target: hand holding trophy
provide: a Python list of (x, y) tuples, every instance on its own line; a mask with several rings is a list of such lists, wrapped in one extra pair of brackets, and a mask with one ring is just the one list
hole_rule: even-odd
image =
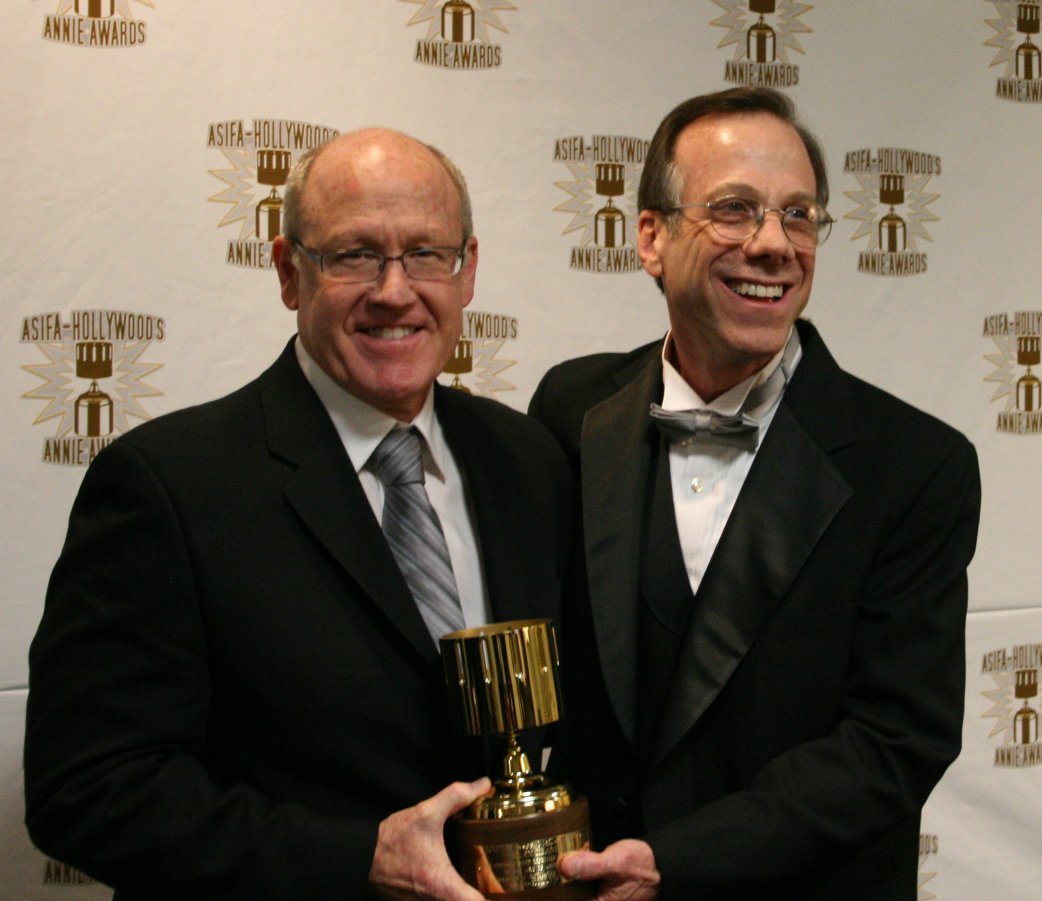
[(557, 860), (563, 853), (589, 848), (590, 832), (587, 800), (573, 795), (567, 785), (553, 783), (532, 768), (516, 737), (521, 730), (552, 724), (562, 717), (562, 705), (558, 677), (559, 659), (555, 632), (550, 619), (509, 621), (450, 633), (439, 639), (451, 705), (457, 713), (463, 733), (470, 735), (504, 735), (507, 742), (501, 776), (494, 780), (493, 793), (473, 803), (449, 824), (462, 876), (489, 898), (558, 901), (591, 898), (594, 884), (569, 880), (558, 872)]

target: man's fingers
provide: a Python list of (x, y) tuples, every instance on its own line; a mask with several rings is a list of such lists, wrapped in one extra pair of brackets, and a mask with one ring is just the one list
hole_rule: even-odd
[(466, 884), (452, 867), (444, 843), (444, 824), (450, 816), (490, 791), (492, 785), (487, 777), (471, 783), (456, 782), (414, 806), (394, 813), (380, 823), (373, 862), (370, 872), (370, 884), (378, 896), (387, 899), (438, 899), (442, 901), (481, 901), (482, 894)]
[(582, 880), (595, 880), (601, 878), (604, 872), (600, 854), (588, 851), (576, 851), (563, 854), (558, 863), (558, 869), (565, 876), (571, 879)]
[(582, 851), (572, 852), (561, 857), (558, 863), (559, 871), (568, 878), (598, 883), (598, 901), (650, 901), (657, 897), (660, 880), (651, 847), (643, 841), (628, 839), (614, 843), (600, 852)]
[(457, 782), (451, 784), (424, 802), (423, 805), (428, 807), (428, 814), (443, 821), (488, 793), (491, 789), (491, 780), (487, 777), (483, 777), (471, 783)]

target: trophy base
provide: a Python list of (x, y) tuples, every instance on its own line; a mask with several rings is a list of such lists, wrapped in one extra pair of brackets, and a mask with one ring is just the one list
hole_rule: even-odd
[[(493, 819), (476, 818), (467, 814), (449, 822), (459, 856), (459, 868), (465, 880), (480, 890), (486, 898), (507, 901), (515, 899), (538, 899), (542, 901), (574, 901), (595, 897), (595, 883), (566, 880), (557, 869), (557, 859), (566, 852), (588, 849), (590, 840), (589, 811), (585, 797), (568, 798), (565, 790), (565, 803), (555, 809), (514, 815), (504, 811), (507, 801), (501, 794), (494, 801), (500, 815)], [(530, 806), (523, 801), (519, 807), (527, 810)]]

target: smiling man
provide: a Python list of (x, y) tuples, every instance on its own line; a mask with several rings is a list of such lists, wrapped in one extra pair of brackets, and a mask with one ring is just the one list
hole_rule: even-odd
[(440, 152), (396, 131), (369, 129), (338, 137), (297, 162), (286, 187), (284, 231), (273, 247), (284, 304), (296, 314), (298, 335), (265, 374), (228, 397), (138, 426), (100, 453), (84, 478), (31, 653), (25, 763), (27, 827), (40, 848), (117, 889), (117, 897), (292, 899), (414, 897), (481, 901), (450, 866), (442, 835), (447, 817), (488, 790), (481, 750), (453, 734), (436, 638), (453, 628), (557, 614), (570, 520), (571, 481), (562, 451), (541, 425), (503, 405), (435, 384), (460, 338), (462, 312), (473, 296), (478, 250), (464, 178)]
[(974, 449), (958, 432), (841, 370), (802, 313), (810, 297), (818, 248), (829, 234), (828, 187), (822, 151), (782, 94), (766, 89), (742, 88), (688, 99), (665, 117), (651, 143), (640, 183), (636, 244), (645, 268), (664, 292), (671, 327), (663, 340), (627, 354), (601, 354), (564, 363), (545, 375), (530, 408), (559, 438), (580, 481), (582, 535), (563, 625), (565, 684), (569, 713), (555, 739), (551, 766), (589, 796), (597, 851), (571, 853), (559, 865), (568, 876), (601, 881), (600, 899), (916, 899), (920, 807), (961, 746), (967, 570), (975, 545), (981, 488)]

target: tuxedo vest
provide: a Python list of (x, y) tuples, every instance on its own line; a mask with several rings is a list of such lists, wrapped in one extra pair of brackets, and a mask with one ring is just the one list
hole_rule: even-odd
[(651, 468), (648, 489), (651, 501), (647, 506), (643, 529), (638, 620), (638, 655), (637, 684), (639, 743), (642, 753), (642, 764), (646, 767), (655, 747), (660, 718), (672, 680), (680, 646), (695, 600), (690, 584), (678, 535), (670, 474), (668, 443), (660, 437)]

